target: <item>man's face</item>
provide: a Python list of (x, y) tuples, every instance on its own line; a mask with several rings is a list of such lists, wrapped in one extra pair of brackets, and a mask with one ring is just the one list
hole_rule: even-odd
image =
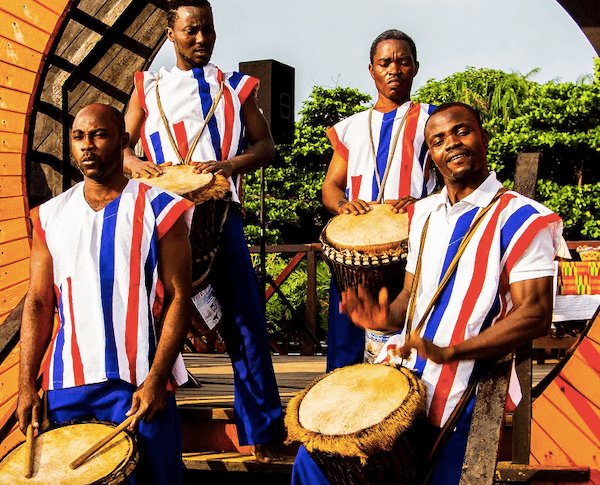
[(208, 6), (204, 7), (194, 7), (186, 6), (177, 8), (177, 16), (172, 27), (167, 28), (168, 38), (174, 43), (177, 59), (177, 66), (181, 69), (188, 70), (194, 67), (201, 67), (207, 64), (211, 58), (216, 38), (216, 34), (214, 28), (212, 12)]
[(462, 183), (479, 182), (488, 175), (486, 158), (488, 137), (473, 114), (463, 107), (455, 106), (431, 117), (425, 129), (425, 137), (432, 159), (445, 180), (452, 183)]
[(101, 105), (90, 105), (79, 112), (74, 120), (71, 132), (71, 151), (77, 166), (85, 177), (101, 183), (123, 172), (123, 151), (128, 141), (128, 134), (119, 134), (119, 129), (115, 119), (115, 115)]
[(371, 76), (374, 80), (377, 91), (384, 97), (398, 103), (406, 101), (410, 95), (413, 80), (417, 73), (419, 65), (415, 61), (408, 42), (401, 40), (384, 40), (378, 44), (369, 69)]

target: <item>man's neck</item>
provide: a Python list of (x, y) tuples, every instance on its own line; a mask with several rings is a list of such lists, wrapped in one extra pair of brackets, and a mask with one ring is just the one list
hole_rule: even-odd
[(392, 99), (379, 95), (378, 99), (374, 106), (374, 109), (381, 112), (389, 112), (396, 109), (404, 104), (411, 99), (409, 95), (405, 97), (396, 99)]
[(120, 196), (128, 182), (128, 178), (123, 174), (119, 174), (107, 181), (99, 182), (90, 178), (84, 177), (84, 185), (83, 189), (84, 197), (89, 206), (95, 211), (101, 210), (111, 202)]
[(477, 179), (470, 181), (451, 181), (446, 179), (445, 183), (450, 204), (453, 205), (473, 193), (486, 179), (488, 174), (481, 174)]

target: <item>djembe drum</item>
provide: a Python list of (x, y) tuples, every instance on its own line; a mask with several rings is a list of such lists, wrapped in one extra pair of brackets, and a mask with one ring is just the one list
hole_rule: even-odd
[(111, 433), (116, 425), (102, 422), (87, 422), (89, 423), (68, 424), (56, 427), (39, 434), (35, 439), (33, 453), (33, 474), (31, 478), (24, 478), (25, 442), (10, 452), (0, 463), (0, 483), (7, 484), (45, 485), (49, 484), (58, 485), (92, 484), (113, 485), (125, 483), (132, 475), (137, 467), (139, 455), (135, 438), (129, 431), (121, 431), (116, 437), (80, 466), (74, 470), (68, 465), (81, 455), (83, 451)]
[(423, 383), (409, 369), (373, 364), (356, 364), (329, 372), (308, 386), (291, 400), (287, 406), (285, 418), (289, 444), (296, 442), (303, 445), (333, 485), (371, 485), (386, 484), (413, 485), (419, 482), (427, 458), (429, 439), (425, 415), (426, 399), (426, 390)]
[[(380, 290), (385, 285), (391, 302), (401, 290), (403, 285), (408, 245), (408, 215), (404, 213), (394, 213), (389, 204), (373, 204), (369, 212), (363, 215), (343, 214), (333, 217), (322, 230), (320, 238), (323, 253), (327, 259), (340, 292), (349, 288), (356, 290), (359, 284), (365, 287), (376, 301)], [(372, 362), (377, 355), (378, 351), (386, 342), (390, 335), (367, 330), (365, 338), (365, 361)]]
[(220, 307), (210, 287), (208, 278), (212, 264), (218, 248), (221, 231), (226, 219), (231, 198), (231, 193), (228, 179), (220, 174), (204, 173), (195, 173), (193, 165), (176, 165), (163, 167), (164, 174), (158, 177), (142, 178), (138, 180), (151, 185), (157, 186), (177, 194), (193, 202), (195, 206), (190, 231), (190, 242), (192, 250), (192, 291), (196, 312), (194, 312), (193, 327), (198, 334), (205, 334), (215, 329), (220, 321)]

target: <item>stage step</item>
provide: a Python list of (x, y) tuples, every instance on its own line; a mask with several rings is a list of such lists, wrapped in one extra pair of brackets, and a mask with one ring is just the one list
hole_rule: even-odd
[(210, 471), (245, 472), (278, 473), (290, 474), (294, 458), (294, 456), (288, 456), (283, 460), (265, 464), (258, 463), (253, 456), (236, 452), (193, 452), (191, 453), (183, 453), (183, 459), (185, 468), (189, 470)]

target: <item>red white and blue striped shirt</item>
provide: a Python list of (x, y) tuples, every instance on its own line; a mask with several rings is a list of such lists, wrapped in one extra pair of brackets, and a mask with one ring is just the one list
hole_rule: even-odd
[[(420, 335), (443, 347), (454, 345), (476, 335), (507, 315), (513, 307), (509, 285), (515, 282), (554, 275), (554, 259), (562, 239), (562, 223), (559, 217), (544, 206), (515, 192), (509, 191), (501, 196), (479, 225), (461, 258), (455, 272), (437, 301)], [(446, 189), (415, 203), (409, 235), (409, 251), (406, 270), (414, 275), (423, 225), (430, 214), (429, 228), (421, 259), (421, 271), (412, 328), (417, 325), (437, 288), (462, 239), (479, 211), (489, 203), (501, 186), (492, 172), (481, 186), (467, 197), (453, 205), (449, 203)], [(415, 370), (422, 378), (428, 390), (429, 418), (434, 425), (443, 426), (465, 390), (474, 367), (474, 360), (456, 361), (441, 365), (419, 357), (415, 352), (404, 365)], [(377, 361), (385, 360), (389, 347), (404, 344), (404, 333), (390, 338)]]
[[(424, 135), (425, 122), (436, 107), (428, 104), (411, 103), (408, 101), (394, 110), (385, 114), (373, 109), (372, 114), (371, 126), (369, 126), (369, 110), (357, 113), (341, 121), (326, 132), (335, 150), (348, 164), (346, 190), (346, 198), (351, 201), (357, 199), (374, 202), (379, 196), (379, 187), (376, 179), (375, 164), (381, 181), (383, 180), (396, 132), (401, 129), (389, 169), (389, 174), (384, 189), (383, 200), (393, 200), (410, 196), (419, 199), (431, 193), (435, 187), (435, 178), (431, 172)], [(372, 134), (374, 147), (371, 146), (369, 130)], [(373, 158), (373, 147), (376, 154), (376, 164)]]
[[(210, 63), (205, 66), (182, 70), (175, 66), (171, 68), (162, 67), (158, 72), (137, 72), (134, 78), (137, 94), (146, 116), (142, 126), (140, 138), (146, 157), (157, 164), (168, 162), (178, 164), (179, 160), (171, 144), (157, 104), (156, 87), (158, 82), (161, 103), (178, 151), (184, 160), (187, 155), (192, 141), (203, 125), (223, 81), (223, 94), (194, 151), (191, 160), (199, 162), (229, 160), (244, 151), (244, 123), (242, 113), (242, 105), (254, 91), (258, 83), (258, 79), (238, 72), (224, 73)], [(238, 202), (238, 191), (239, 179), (230, 179), (233, 199)]]
[[(139, 386), (148, 374), (157, 346), (156, 325), (161, 314), (164, 289), (158, 275), (158, 242), (181, 216), (185, 216), (187, 221), (192, 203), (176, 195), (131, 179), (120, 195), (98, 212), (91, 209), (84, 197), (82, 182), (31, 211), (37, 238), (46, 244), (52, 257), (53, 277), (60, 325), (51, 342), (49, 358), (45, 362), (43, 386), (47, 390), (67, 388), (117, 379)], [(178, 385), (187, 380), (187, 374), (180, 354), (173, 368), (173, 378)]]

